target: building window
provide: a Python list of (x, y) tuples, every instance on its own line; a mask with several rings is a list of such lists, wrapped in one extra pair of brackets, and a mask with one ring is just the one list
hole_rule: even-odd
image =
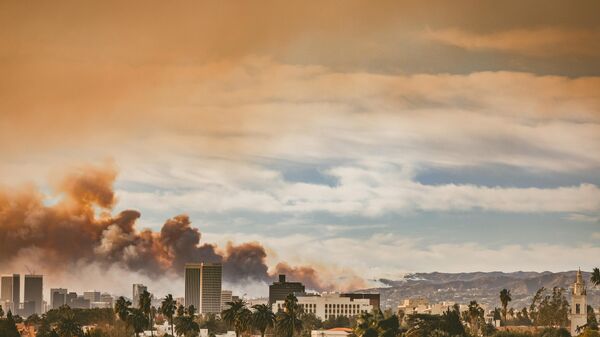
[(576, 314), (580, 314), (580, 310), (581, 312), (580, 308), (580, 304), (576, 304)]

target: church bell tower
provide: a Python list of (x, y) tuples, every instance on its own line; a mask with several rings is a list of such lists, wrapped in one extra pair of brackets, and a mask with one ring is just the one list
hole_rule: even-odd
[(570, 315), (571, 325), (571, 335), (576, 336), (582, 332), (580, 328), (587, 324), (587, 304), (585, 283), (582, 275), (581, 270), (578, 270), (575, 283), (573, 285), (572, 296), (571, 311)]

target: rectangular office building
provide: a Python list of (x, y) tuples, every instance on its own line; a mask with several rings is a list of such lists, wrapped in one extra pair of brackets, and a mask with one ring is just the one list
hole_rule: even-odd
[(212, 313), (220, 313), (221, 309), (222, 272), (222, 265), (217, 263), (190, 263), (185, 265), (185, 304), (188, 308), (192, 304), (201, 314)]
[(24, 305), (23, 316), (27, 317), (35, 313), (35, 314), (42, 315), (43, 297), (43, 275), (25, 275), (24, 282)]

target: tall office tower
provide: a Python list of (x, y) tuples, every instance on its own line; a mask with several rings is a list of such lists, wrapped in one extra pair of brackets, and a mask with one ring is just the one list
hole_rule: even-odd
[(83, 293), (83, 298), (91, 303), (92, 302), (99, 302), (100, 300), (101, 293), (98, 291), (87, 291)]
[(140, 306), (139, 299), (140, 301), (140, 295), (145, 291), (147, 291), (147, 287), (145, 285), (141, 284), (133, 284), (132, 295), (132, 305), (137, 308)]
[(13, 283), (12, 292), (13, 300), (12, 298), (13, 310), (14, 308), (13, 314), (20, 314), (20, 312), (19, 307), (21, 302), (20, 291), (20, 274), (13, 274)]
[(273, 282), (273, 284), (269, 286), (269, 306), (279, 300), (284, 300), (289, 294), (300, 293), (305, 293), (305, 287), (302, 283), (298, 282), (287, 282), (285, 275), (281, 274), (279, 277), (279, 282)]
[(211, 313), (220, 313), (221, 307), (222, 265), (217, 263), (191, 263), (185, 265), (185, 306), (194, 305), (200, 314)]
[(57, 309), (61, 307), (62, 306), (67, 304), (67, 289), (61, 288), (51, 288), (50, 291), (50, 307), (53, 309)]
[(233, 297), (232, 292), (231, 290), (222, 290), (221, 293), (221, 311), (225, 309), (227, 307), (227, 303), (232, 302)]
[(24, 307), (23, 316), (27, 317), (35, 313), (39, 315), (43, 314), (42, 310), (43, 294), (43, 275), (25, 275), (24, 282)]
[(1, 284), (0, 285), (0, 303), (3, 307), (5, 312), (9, 311), (14, 312), (12, 303), (13, 297), (13, 275), (3, 275), (0, 279)]

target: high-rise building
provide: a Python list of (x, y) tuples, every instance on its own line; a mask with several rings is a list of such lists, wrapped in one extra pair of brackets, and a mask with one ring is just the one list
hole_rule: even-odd
[(100, 300), (101, 293), (98, 291), (87, 291), (83, 293), (83, 298), (91, 303), (92, 302), (99, 302)]
[(42, 315), (43, 295), (43, 275), (25, 275), (24, 280), (24, 305), (23, 316), (27, 317), (35, 313), (35, 314)]
[(12, 302), (14, 311), (13, 313), (21, 314), (20, 313), (19, 307), (21, 302), (20, 292), (20, 274), (13, 274), (13, 282), (12, 295), (13, 297)]
[(133, 284), (132, 297), (132, 305), (136, 308), (140, 306), (139, 302), (140, 298), (140, 295), (145, 291), (147, 291), (147, 287), (145, 285), (141, 284)]
[(279, 282), (273, 282), (273, 284), (269, 286), (269, 306), (279, 300), (284, 300), (289, 294), (300, 293), (305, 293), (305, 287), (302, 283), (298, 282), (287, 282), (285, 275), (281, 274), (279, 277)]
[(571, 327), (571, 335), (576, 337), (587, 324), (587, 306), (586, 289), (581, 270), (578, 270), (575, 283), (573, 284), (572, 295), (571, 311), (570, 315)]
[(53, 309), (57, 309), (61, 307), (62, 306), (67, 304), (67, 289), (61, 288), (54, 288), (50, 289), (50, 307)]
[(232, 302), (233, 296), (232, 291), (230, 290), (222, 290), (221, 293), (221, 311), (225, 309), (227, 307), (227, 303)]
[(13, 312), (15, 311), (13, 307), (13, 275), (3, 275), (0, 279), (1, 284), (0, 285), (0, 303), (3, 307), (6, 312), (10, 311)]
[(210, 313), (219, 313), (221, 309), (222, 265), (217, 263), (190, 263), (185, 265), (185, 306), (193, 305), (201, 314)]

